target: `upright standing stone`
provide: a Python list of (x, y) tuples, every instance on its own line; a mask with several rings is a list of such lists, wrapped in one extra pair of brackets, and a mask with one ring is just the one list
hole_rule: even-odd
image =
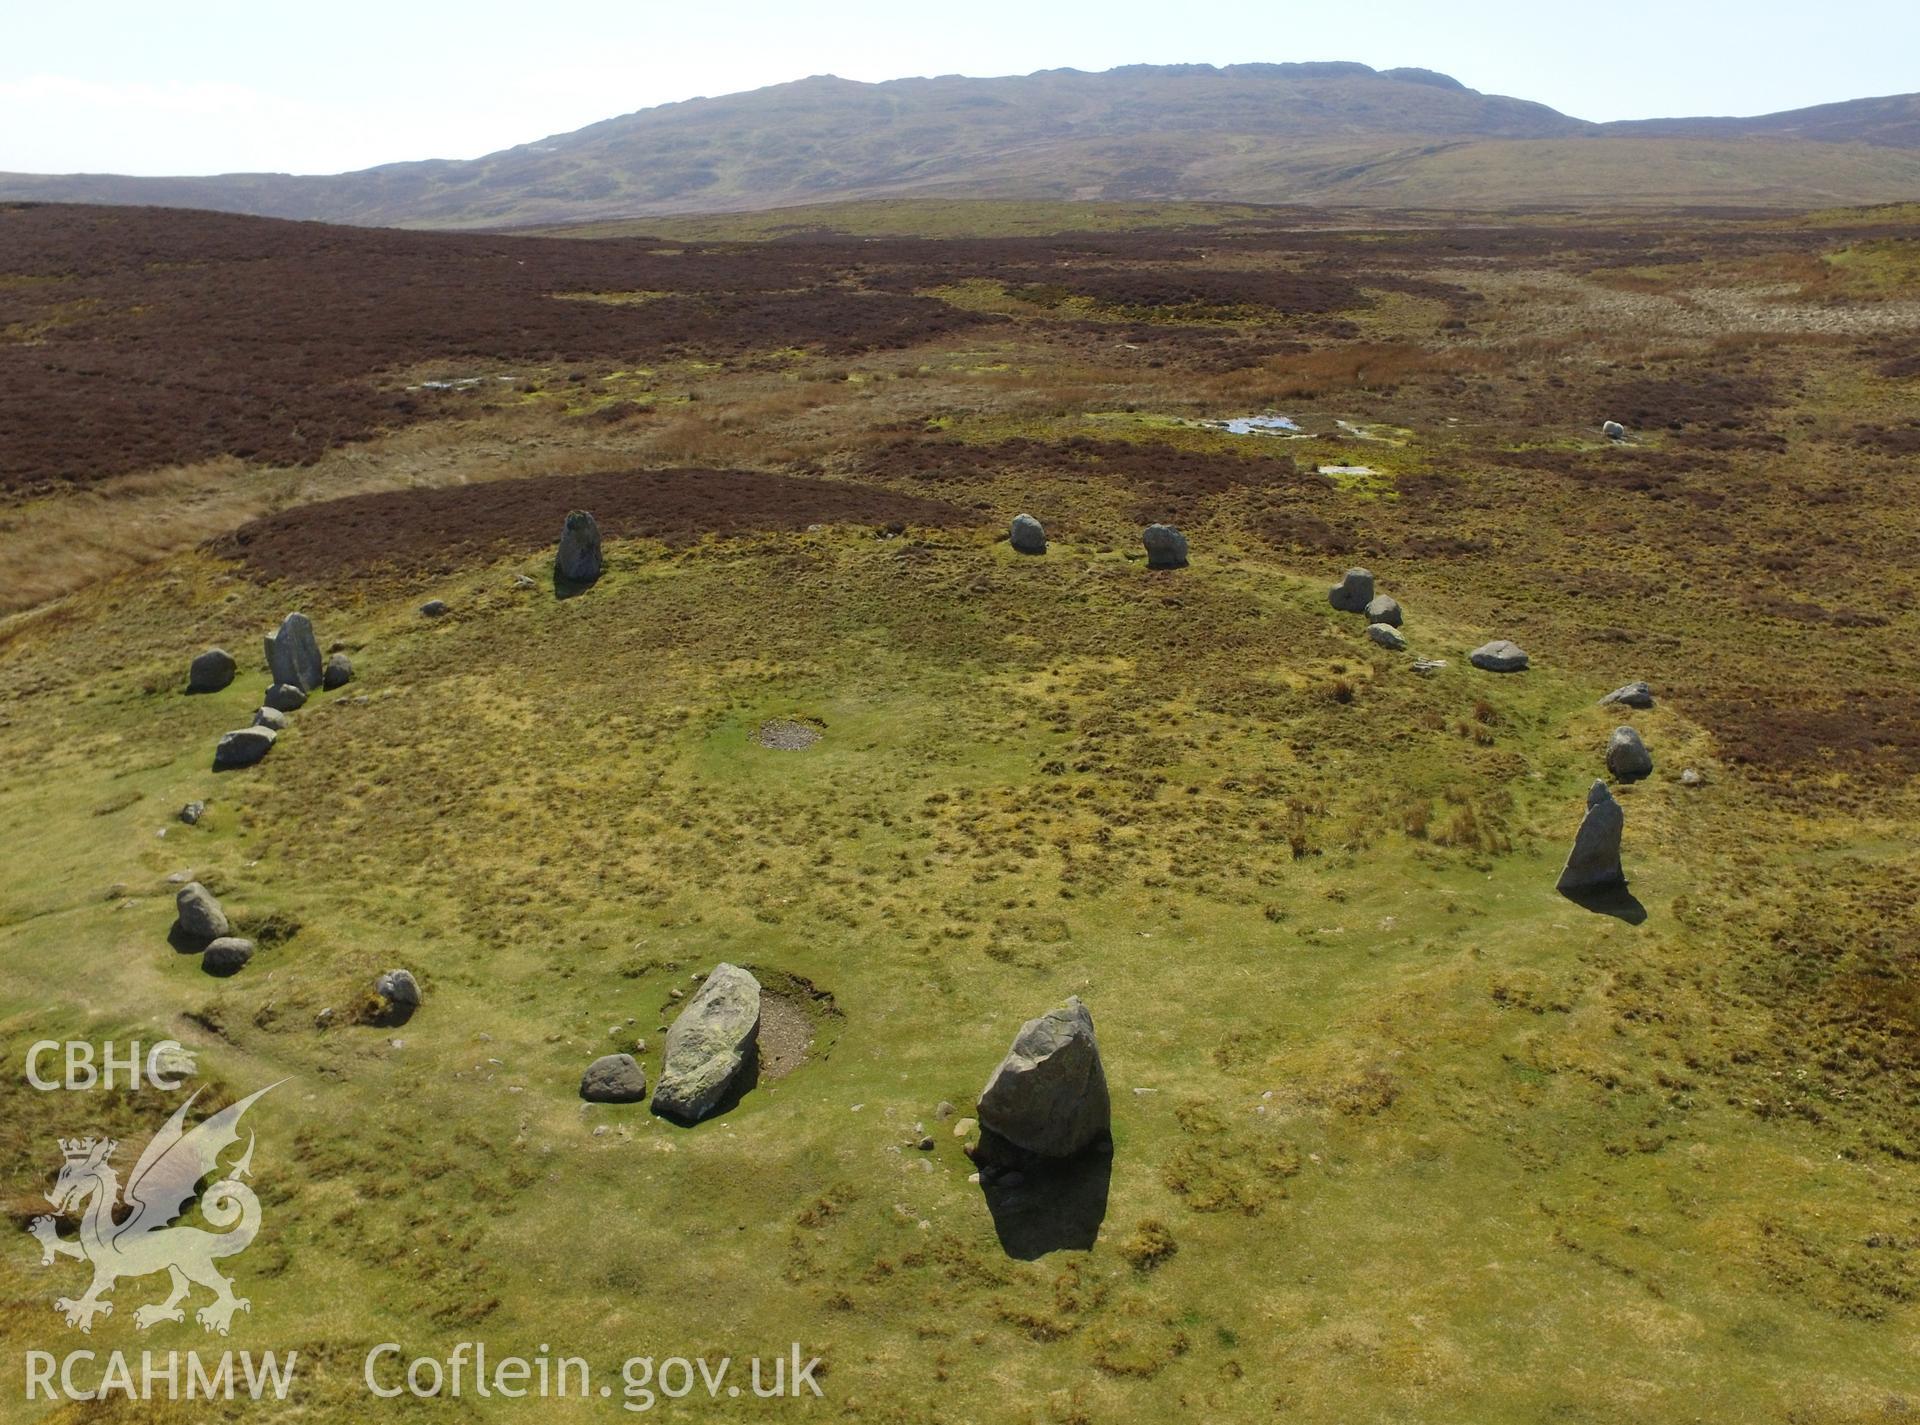
[(566, 516), (556, 558), (556, 574), (561, 580), (576, 584), (588, 584), (597, 580), (603, 568), (600, 530), (593, 514), (575, 509)]
[(275, 683), (293, 685), (305, 693), (321, 687), (323, 675), (321, 653), (311, 622), (304, 613), (294, 612), (287, 615), (277, 632), (265, 637), (266, 661)]
[(196, 656), (190, 664), (188, 693), (208, 693), (222, 690), (231, 683), (236, 673), (236, 660), (223, 649), (211, 648)]
[(1044, 554), (1047, 550), (1047, 542), (1044, 529), (1040, 522), (1029, 514), (1021, 513), (1014, 518), (1011, 524), (1010, 541), (1014, 551), (1026, 554)]
[(1335, 610), (1365, 614), (1375, 596), (1374, 577), (1369, 570), (1353, 567), (1346, 572), (1340, 584), (1329, 588), (1329, 602)]
[(979, 1100), (980, 1125), (1021, 1149), (1047, 1158), (1070, 1157), (1110, 1134), (1110, 1098), (1090, 1014), (1078, 997), (1070, 997), (1064, 1006), (1023, 1025), (1005, 1058), (992, 1074)]
[(711, 1115), (720, 1105), (757, 1046), (761, 985), (748, 970), (723, 962), (713, 970), (668, 1032), (662, 1074), (652, 1102), (653, 1112), (690, 1124)]
[(1611, 736), (1606, 756), (1606, 765), (1611, 774), (1623, 781), (1637, 780), (1651, 774), (1654, 765), (1651, 755), (1638, 733), (1631, 726), (1619, 726)]
[(1187, 538), (1177, 529), (1168, 525), (1156, 523), (1146, 527), (1142, 534), (1142, 541), (1146, 551), (1148, 568), (1173, 569), (1187, 567), (1189, 550)]
[(1567, 861), (1557, 883), (1557, 890), (1573, 895), (1625, 886), (1626, 881), (1619, 857), (1625, 815), (1603, 781), (1595, 780), (1588, 795), (1586, 811)]

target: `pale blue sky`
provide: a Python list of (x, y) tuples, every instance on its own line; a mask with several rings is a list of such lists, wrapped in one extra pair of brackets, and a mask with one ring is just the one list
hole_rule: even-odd
[(637, 3), (462, 0), (441, 4), (331, 0), (296, 7), (281, 0), (98, 0), (83, 7), (13, 3), (0, 17), (0, 171), (186, 174), (242, 170), (328, 172), (420, 157), (468, 158), (658, 103), (746, 89), (823, 72), (866, 81), (925, 74), (996, 75), (1067, 66), (1092, 70), (1133, 63), (1347, 59), (1445, 70), (1474, 88), (1538, 100), (1585, 119), (1757, 113), (1847, 98), (1920, 90), (1920, 2), (1863, 0), (1817, 6), (1773, 0), (1614, 0), (1603, 5), (1504, 0), (1191, 3), (854, 0)]

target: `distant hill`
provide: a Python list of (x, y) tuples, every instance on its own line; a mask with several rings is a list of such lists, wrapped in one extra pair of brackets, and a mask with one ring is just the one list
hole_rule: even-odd
[(1751, 119), (1678, 119), (1595, 126), (1526, 100), (1480, 93), (1434, 71), (1333, 63), (1130, 66), (1094, 74), (1062, 69), (1008, 78), (913, 78), (874, 84), (821, 76), (733, 95), (655, 107), (469, 161), (415, 161), (320, 178), (255, 173), (202, 178), (0, 175), (0, 198), (159, 204), (353, 223), (457, 228), (510, 226), (752, 209), (892, 196), (1348, 203), (1494, 207), (1589, 201), (1797, 204), (1884, 202), (1920, 196), (1920, 96), (1860, 100)]

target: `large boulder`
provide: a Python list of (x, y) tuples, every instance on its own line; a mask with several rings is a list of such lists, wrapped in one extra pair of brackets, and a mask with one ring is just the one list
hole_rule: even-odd
[(307, 700), (307, 693), (297, 685), (290, 683), (276, 683), (265, 692), (262, 703), (268, 708), (284, 713), (300, 710)]
[(1607, 770), (1615, 777), (1623, 781), (1636, 780), (1650, 775), (1653, 770), (1653, 760), (1641, 737), (1632, 727), (1623, 725), (1615, 729), (1609, 741), (1606, 757)]
[(1368, 637), (1377, 644), (1393, 651), (1404, 651), (1408, 646), (1408, 641), (1398, 628), (1386, 623), (1371, 623), (1366, 631)]
[(749, 971), (724, 962), (716, 966), (668, 1032), (662, 1075), (653, 1097), (653, 1112), (690, 1124), (709, 1116), (719, 1107), (757, 1049), (761, 986)]
[(1375, 596), (1374, 577), (1370, 571), (1360, 568), (1352, 568), (1346, 572), (1340, 584), (1329, 588), (1329, 602), (1335, 610), (1365, 614)]
[(590, 512), (577, 510), (567, 513), (556, 557), (555, 573), (560, 580), (575, 584), (588, 584), (597, 580), (603, 569), (601, 537), (597, 522)]
[(232, 682), (236, 674), (236, 660), (223, 649), (209, 648), (192, 659), (190, 666), (187, 692), (192, 693), (210, 693), (224, 689)]
[(419, 1007), (422, 998), (420, 986), (411, 972), (403, 968), (395, 968), (382, 973), (375, 981), (375, 992), (391, 1005), (409, 1010)]
[(1588, 795), (1586, 811), (1567, 861), (1557, 883), (1557, 889), (1564, 894), (1577, 895), (1617, 888), (1627, 884), (1619, 857), (1625, 815), (1603, 781), (1595, 780)]
[(1649, 684), (1644, 681), (1635, 681), (1613, 691), (1599, 701), (1602, 706), (1625, 706), (1638, 709), (1651, 709), (1654, 705), (1654, 698)]
[(1502, 639), (1492, 641), (1472, 651), (1469, 655), (1470, 663), (1483, 670), (1503, 673), (1523, 671), (1529, 667), (1529, 658), (1525, 651), (1509, 640)]
[(230, 930), (229, 920), (214, 895), (198, 882), (187, 882), (176, 894), (176, 911), (179, 930), (188, 940), (196, 942), (211, 942), (227, 936)]
[(1110, 1098), (1091, 1017), (1078, 997), (1070, 997), (1064, 1006), (1024, 1024), (979, 1098), (978, 1115), (982, 1127), (1024, 1151), (1048, 1158), (1067, 1158), (1110, 1136)]
[(1189, 560), (1189, 549), (1187, 537), (1172, 526), (1156, 523), (1146, 527), (1142, 534), (1142, 542), (1146, 551), (1148, 568), (1156, 569), (1174, 569), (1187, 567)]
[(1385, 595), (1379, 595), (1368, 601), (1364, 608), (1364, 612), (1371, 624), (1385, 624), (1395, 627), (1401, 626), (1403, 622), (1403, 611), (1397, 600)]
[(266, 661), (275, 683), (291, 685), (306, 693), (321, 686), (323, 677), (321, 653), (311, 622), (304, 613), (292, 612), (286, 616), (277, 632), (265, 636)]
[(230, 936), (223, 936), (210, 942), (202, 953), (202, 968), (206, 973), (217, 976), (228, 976), (236, 973), (250, 961), (256, 951), (253, 940)]
[(264, 758), (273, 745), (278, 734), (273, 728), (264, 726), (252, 726), (226, 733), (218, 740), (212, 766), (216, 771), (242, 768), (254, 765)]
[(1044, 554), (1047, 550), (1047, 542), (1044, 529), (1040, 522), (1029, 514), (1021, 513), (1014, 518), (1011, 524), (1010, 541), (1013, 549), (1017, 552), (1028, 554)]
[(1604, 437), (1614, 441), (1625, 441), (1627, 434), (1625, 427), (1619, 422), (1610, 419), (1602, 422), (1601, 431)]
[(327, 690), (332, 690), (345, 685), (353, 679), (353, 671), (351, 662), (347, 654), (335, 651), (328, 659), (323, 670), (322, 687)]
[(638, 1102), (646, 1097), (646, 1079), (644, 1070), (630, 1053), (616, 1053), (601, 1057), (588, 1066), (582, 1077), (579, 1090), (581, 1098), (590, 1102), (615, 1103)]

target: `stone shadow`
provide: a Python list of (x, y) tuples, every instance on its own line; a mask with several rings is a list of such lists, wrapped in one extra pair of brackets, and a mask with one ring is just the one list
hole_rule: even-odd
[[(1030, 1261), (1059, 1250), (1091, 1250), (1107, 1213), (1113, 1149), (1108, 1139), (1067, 1160), (1046, 1160), (1023, 1154), (990, 1144), (991, 1131), (982, 1129), (981, 1186), (1002, 1249), (1011, 1258)], [(986, 1164), (995, 1158), (1017, 1162), (1016, 1166), (996, 1170)]]
[(1622, 882), (1614, 886), (1577, 891), (1561, 891), (1565, 898), (1593, 913), (1611, 916), (1631, 925), (1640, 925), (1648, 919), (1648, 913), (1643, 903), (1634, 896), (1626, 883)]

